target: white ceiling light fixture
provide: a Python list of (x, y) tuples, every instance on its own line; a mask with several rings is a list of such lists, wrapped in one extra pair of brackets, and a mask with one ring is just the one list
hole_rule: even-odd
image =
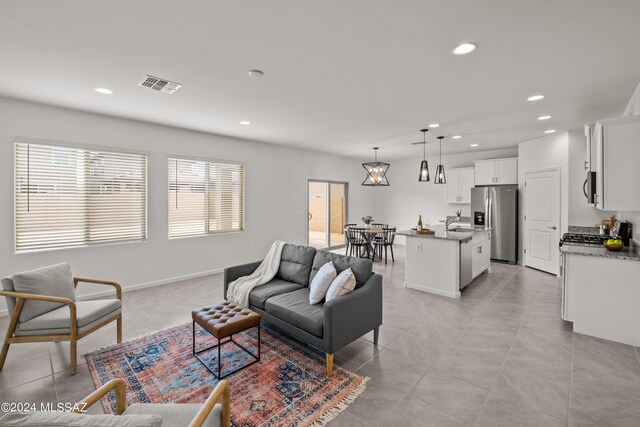
[(543, 133), (548, 134), (552, 134), (556, 132), (556, 130), (554, 129), (551, 129), (547, 130)]
[(256, 77), (256, 78), (265, 76), (264, 75), (264, 72), (260, 70), (256, 69), (252, 69), (254, 70), (251, 70), (247, 73), (252, 77)]
[(462, 136), (460, 135), (456, 135), (452, 136), (452, 139), (461, 139)]
[(113, 91), (109, 89), (101, 87), (99, 87), (94, 89), (95, 92), (106, 95), (112, 95), (113, 93)]
[(553, 117), (549, 115), (542, 115), (544, 116), (540, 116), (539, 115), (538, 120), (542, 121), (551, 119)]
[(527, 98), (527, 101), (532, 102), (541, 100), (545, 98), (546, 97), (542, 94), (535, 94), (537, 95), (533, 95)]
[(479, 144), (475, 143), (474, 144), (470, 144), (470, 147), (478, 147)]
[(245, 126), (251, 125), (251, 122), (247, 120), (243, 120), (238, 123)]
[(433, 123), (429, 125), (429, 128), (436, 128), (440, 126), (441, 125), (437, 123)]
[(477, 44), (475, 43), (470, 42), (466, 42), (459, 45), (454, 49), (453, 49), (452, 53), (457, 56), (466, 55), (473, 52), (477, 49)]

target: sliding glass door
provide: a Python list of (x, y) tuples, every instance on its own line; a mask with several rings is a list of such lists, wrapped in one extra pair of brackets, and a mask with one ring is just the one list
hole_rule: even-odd
[(344, 227), (346, 222), (347, 208), (347, 183), (340, 182), (313, 180), (308, 180), (308, 245), (320, 249), (339, 247), (345, 245)]

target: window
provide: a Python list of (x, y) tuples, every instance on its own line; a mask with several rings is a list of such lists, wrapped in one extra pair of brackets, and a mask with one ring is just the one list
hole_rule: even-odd
[(178, 158), (169, 158), (169, 237), (174, 238), (244, 230), (244, 165), (239, 164), (216, 162)]
[(101, 243), (146, 240), (146, 185), (147, 155), (106, 151), (84, 148), (15, 142), (15, 246), (17, 252), (35, 250), (83, 246)]

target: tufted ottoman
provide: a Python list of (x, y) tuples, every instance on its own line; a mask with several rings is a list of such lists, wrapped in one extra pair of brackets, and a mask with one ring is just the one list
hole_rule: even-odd
[[(194, 356), (213, 374), (219, 379), (226, 377), (260, 360), (260, 328), (261, 316), (249, 309), (235, 304), (231, 302), (225, 301), (224, 302), (192, 311), (193, 325), (193, 332), (192, 351)], [(254, 361), (228, 373), (222, 376), (221, 350), (221, 346), (230, 341), (255, 359)], [(258, 330), (258, 351), (257, 356), (253, 354), (243, 346), (233, 340), (233, 334), (244, 331), (248, 329), (257, 326)], [(218, 340), (218, 344), (202, 349), (196, 351), (196, 323)], [(217, 360), (218, 368), (217, 373), (212, 370), (206, 362), (201, 359), (198, 355), (213, 348), (217, 348), (218, 355)], [(221, 339), (229, 337), (227, 341), (222, 342)]]

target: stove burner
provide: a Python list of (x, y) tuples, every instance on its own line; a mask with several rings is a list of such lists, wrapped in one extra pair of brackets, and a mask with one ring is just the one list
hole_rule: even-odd
[(562, 244), (589, 245), (602, 246), (604, 242), (608, 237), (607, 236), (603, 236), (591, 234), (565, 233), (562, 238), (561, 243)]

